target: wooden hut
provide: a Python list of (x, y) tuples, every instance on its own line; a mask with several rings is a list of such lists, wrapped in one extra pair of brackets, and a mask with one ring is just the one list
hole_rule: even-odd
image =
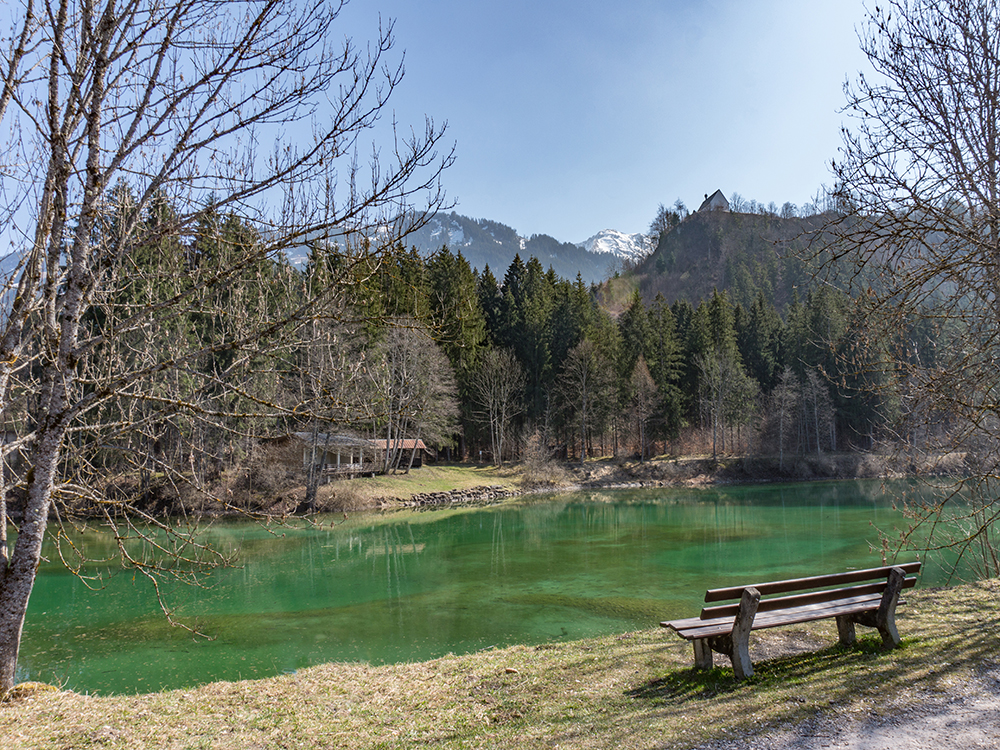
[(376, 451), (369, 440), (350, 435), (341, 434), (304, 432), (297, 432), (289, 436), (299, 444), (301, 452), (303, 470), (307, 472), (313, 460), (320, 467), (325, 476), (353, 476), (373, 473), (377, 470)]
[(401, 452), (398, 465), (401, 469), (411, 466), (411, 454), (412, 456), (412, 468), (420, 468), (429, 456), (429, 452), (427, 447), (421, 439), (401, 439), (397, 440), (375, 439), (367, 442), (373, 447), (380, 458), (384, 459), (386, 452), (397, 451)]

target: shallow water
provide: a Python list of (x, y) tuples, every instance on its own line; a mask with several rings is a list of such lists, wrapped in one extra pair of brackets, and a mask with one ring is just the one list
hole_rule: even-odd
[[(81, 692), (116, 693), (179, 687), (216, 680), (264, 677), (327, 661), (363, 660), (378, 663), (419, 660), (515, 643), (533, 644), (653, 627), (661, 620), (697, 614), (706, 588), (881, 565), (877, 527), (887, 532), (904, 522), (879, 482), (834, 482), (686, 490), (670, 489), (590, 492), (537, 497), (490, 507), (415, 511), (350, 519), (323, 518), (321, 525), (271, 530), (245, 522), (216, 523), (206, 534), (218, 547), (240, 550), (240, 567), (216, 571), (205, 588), (173, 584), (163, 589), (176, 618), (212, 637), (212, 641), (168, 625), (148, 584), (132, 572), (89, 565), (84, 571), (105, 578), (93, 592), (65, 569), (50, 546), (32, 596), (21, 653), (19, 678), (53, 682)], [(114, 542), (109, 533), (88, 532), (72, 540), (93, 555), (107, 554)], [(931, 560), (922, 575), (922, 585), (944, 583), (945, 572)]]

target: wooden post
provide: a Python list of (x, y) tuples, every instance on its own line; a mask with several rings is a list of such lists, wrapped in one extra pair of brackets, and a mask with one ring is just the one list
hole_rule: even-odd
[(738, 612), (735, 618), (732, 634), (732, 646), (731, 659), (735, 675), (739, 679), (743, 679), (753, 676), (753, 668), (749, 653), (749, 637), (761, 597), (759, 591), (753, 587), (747, 587), (743, 592)]
[(707, 639), (693, 639), (695, 669), (710, 670), (714, 665), (713, 652)]
[(887, 585), (883, 593), (881, 602), (875, 617), (875, 625), (882, 636), (884, 648), (892, 648), (898, 646), (901, 640), (895, 624), (895, 611), (905, 578), (905, 573), (901, 567), (893, 567), (889, 574)]
[(847, 646), (853, 645), (856, 641), (856, 631), (854, 621), (848, 616), (837, 616), (836, 620), (840, 644)]

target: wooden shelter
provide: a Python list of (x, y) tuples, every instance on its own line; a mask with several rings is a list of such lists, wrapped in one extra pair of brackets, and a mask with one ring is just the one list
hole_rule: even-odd
[(401, 469), (421, 467), (425, 461), (434, 457), (423, 441), (418, 439), (404, 439), (388, 441), (384, 439), (370, 439), (347, 434), (300, 431), (265, 441), (269, 461), (281, 464), (290, 472), (302, 471), (308, 474), (311, 465), (315, 465), (321, 471), (324, 482), (337, 477), (343, 478), (381, 473), (385, 470), (387, 451), (393, 466)]
[(411, 453), (412, 455), (412, 468), (420, 468), (429, 456), (429, 452), (427, 447), (421, 439), (401, 439), (395, 440), (376, 439), (367, 441), (383, 459), (387, 452), (399, 450), (401, 454), (398, 464), (400, 468), (411, 466)]
[(375, 473), (378, 467), (376, 451), (369, 440), (349, 435), (338, 435), (327, 433), (297, 432), (291, 436), (301, 442), (303, 469), (307, 471), (315, 455), (315, 461), (325, 475), (343, 475), (352, 476)]

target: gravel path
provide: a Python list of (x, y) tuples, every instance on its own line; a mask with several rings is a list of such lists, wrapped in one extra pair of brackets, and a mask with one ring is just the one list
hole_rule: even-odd
[[(947, 694), (914, 686), (914, 691), (904, 696), (890, 696), (878, 712), (867, 716), (856, 705), (844, 708), (833, 707), (816, 718), (741, 737), (714, 741), (700, 746), (698, 750), (978, 750), (983, 749), (1000, 750), (1000, 658), (992, 658), (979, 665), (974, 678), (953, 685)], [(755, 661), (821, 647), (809, 634), (791, 632), (787, 634), (776, 633), (752, 646)]]
[(945, 700), (929, 699), (920, 705), (903, 708), (891, 718), (865, 721), (829, 715), (791, 727), (784, 727), (758, 736), (708, 743), (700, 750), (971, 750), (1000, 748), (1000, 683), (984, 684), (967, 686), (962, 695)]

